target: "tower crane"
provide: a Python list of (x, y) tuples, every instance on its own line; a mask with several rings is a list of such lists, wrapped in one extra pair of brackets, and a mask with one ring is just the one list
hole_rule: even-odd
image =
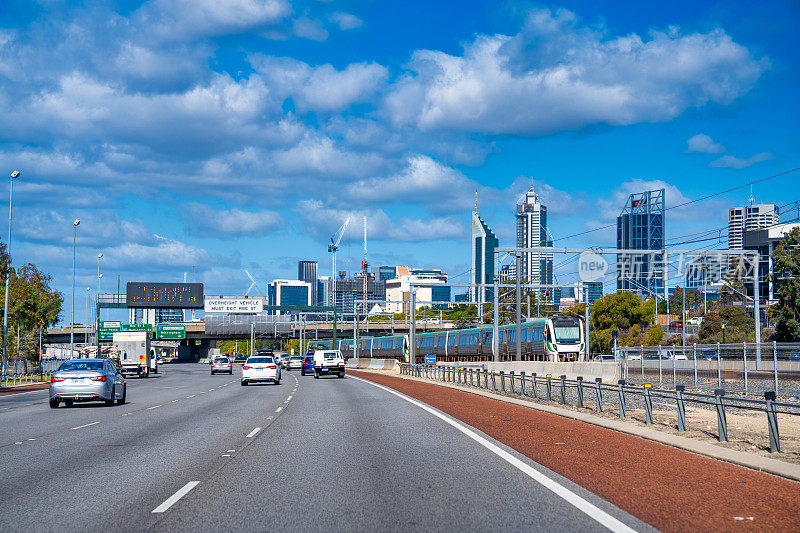
[(339, 246), (339, 244), (344, 234), (351, 219), (349, 215), (340, 228), (331, 236), (329, 245), (328, 246), (328, 252), (332, 253), (332, 271), (331, 284), (332, 304), (335, 305), (335, 287), (337, 271), (336, 270), (336, 252)]

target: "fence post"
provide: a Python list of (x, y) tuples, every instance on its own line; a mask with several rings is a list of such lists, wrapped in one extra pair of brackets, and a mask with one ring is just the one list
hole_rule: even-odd
[(745, 394), (749, 393), (748, 392), (748, 374), (746, 352), (746, 342), (743, 342), (743, 352), (744, 374), (744, 380)]
[(546, 376), (547, 382), (546, 380), (547, 398), (548, 401), (552, 401), (551, 386), (551, 380), (552, 376), (548, 373)]
[[(677, 359), (676, 354), (673, 350), (673, 355), (672, 359), (673, 363), (673, 386), (677, 385), (677, 376), (676, 371)], [(685, 358), (685, 347), (682, 348), (682, 353)]]
[(596, 396), (596, 407), (598, 412), (602, 412), (602, 390), (601, 388), (602, 378), (595, 378), (595, 382), (596, 384), (595, 388)]
[(536, 386), (536, 379), (537, 375), (534, 371), (534, 373), (532, 373), (531, 382), (532, 394), (534, 398), (538, 399), (537, 391)]
[(717, 343), (717, 350), (718, 382), (718, 387), (721, 388), (721, 358), (720, 347), (720, 343)]
[(685, 389), (684, 385), (676, 385), (676, 396), (678, 415), (678, 431), (681, 432), (685, 431), (686, 427), (685, 412), (685, 406), (684, 402), (683, 393)]
[(502, 392), (506, 392), (505, 379), (505, 374), (503, 370), (501, 370), (500, 373), (501, 390)]
[(514, 381), (515, 379), (515, 375), (514, 370), (510, 371), (510, 384), (511, 394), (515, 394), (515, 385)]
[(777, 397), (778, 391), (778, 380), (777, 357), (777, 345), (776, 341), (773, 341), (773, 354), (774, 372), (775, 392)]
[(652, 385), (648, 383), (649, 384), (644, 384), (644, 394), (645, 406), (646, 424), (652, 424), (652, 398), (650, 393)]
[(562, 404), (566, 404), (565, 391), (566, 386), (565, 385), (566, 375), (561, 375), (560, 377), (561, 387), (560, 394), (561, 398), (561, 402)]
[(641, 374), (641, 378), (643, 382), (644, 380), (644, 362), (643, 345), (641, 345), (640, 348), (640, 358)]
[(693, 357), (694, 373), (694, 381), (695, 387), (697, 387), (698, 381), (697, 361), (696, 354), (696, 343), (693, 343), (692, 353)]
[(487, 389), (488, 391), (488, 369), (484, 369), (484, 389)]
[(774, 404), (776, 397), (776, 393), (773, 391), (765, 391), (766, 411), (768, 420), (769, 436), (769, 445), (771, 453), (780, 452), (779, 434), (778, 429), (776, 412)]
[(714, 393), (718, 420), (718, 440), (721, 442), (728, 442), (727, 433), (726, 416), (724, 402), (724, 396), (725, 392), (724, 389), (715, 389)]
[(583, 398), (583, 377), (581, 376), (576, 377), (577, 382), (577, 386), (578, 404), (579, 408), (583, 408), (584, 407)]
[(659, 346), (659, 352), (658, 350), (657, 354), (659, 369), (659, 381), (660, 387), (663, 387), (662, 363), (662, 355)]
[(625, 398), (623, 388), (625, 384), (625, 380), (618, 380), (618, 384), (619, 404), (620, 408), (619, 409), (619, 417), (626, 417), (625, 410)]
[(496, 379), (494, 371), (492, 371), (491, 375), (492, 387), (492, 391), (496, 391)]
[(473, 370), (471, 367), (469, 370), (469, 382), (470, 386), (474, 386), (473, 371)]
[(526, 376), (525, 371), (521, 371), (520, 376), (521, 374), (521, 395), (524, 396), (526, 395), (525, 388), (525, 380)]

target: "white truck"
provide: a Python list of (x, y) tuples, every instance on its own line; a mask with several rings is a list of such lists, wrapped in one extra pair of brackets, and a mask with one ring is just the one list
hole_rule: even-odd
[(119, 358), (123, 374), (136, 374), (140, 377), (148, 377), (151, 369), (150, 334), (148, 331), (122, 331), (113, 333), (113, 343), (119, 352)]

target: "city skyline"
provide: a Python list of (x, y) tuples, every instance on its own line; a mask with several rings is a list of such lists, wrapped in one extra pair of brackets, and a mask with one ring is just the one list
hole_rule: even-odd
[[(2, 167), (23, 172), (14, 185), (13, 265), (32, 262), (54, 276), (54, 287), (69, 296), (73, 222), (78, 217), (76, 286), (96, 288), (97, 253), (103, 252), (101, 290), (115, 292), (117, 280), (202, 281), (222, 294), (244, 293), (251, 284), (245, 269), (261, 282), (295, 276), (298, 260), (319, 261), (319, 274), (329, 272), (328, 240), (347, 216), (368, 219), (371, 264), (443, 268), (454, 282), (467, 282), (470, 272), (469, 219), (477, 189), (481, 214), (504, 246), (515, 242), (514, 204), (531, 183), (548, 208), (548, 225), (556, 246), (612, 246), (614, 221), (628, 194), (665, 188), (668, 246), (726, 226), (729, 207), (746, 205), (751, 185), (756, 204), (775, 203), (792, 220), (800, 197), (795, 173), (758, 181), (797, 167), (798, 148), (792, 134), (800, 111), (789, 105), (799, 78), (792, 26), (800, 19), (797, 3), (776, 2), (766, 6), (730, 2), (725, 9), (686, 1), (633, 12), (610, 3), (564, 2), (537, 8), (469, 2), (431, 12), (421, 2), (396, 5), (273, 2), (282, 10), (256, 9), (249, 18), (234, 21), (207, 7), (177, 26), (169, 26), (173, 1), (92, 4), (7, 2), (0, 9), (0, 114), (8, 125), (0, 139)], [(336, 257), (341, 270), (357, 271), (363, 249), (360, 223), (350, 226)], [(555, 274), (561, 283), (576, 281), (573, 266), (555, 257)], [(693, 245), (726, 248), (725, 236)], [(742, 187), (695, 204), (682, 205), (735, 187)], [(80, 42), (65, 37), (75, 31), (92, 37)], [(680, 52), (693, 61), (673, 63)]]

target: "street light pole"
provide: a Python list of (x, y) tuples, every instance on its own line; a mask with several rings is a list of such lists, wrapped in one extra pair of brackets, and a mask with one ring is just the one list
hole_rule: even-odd
[(88, 328), (89, 316), (88, 299), (90, 291), (90, 287), (86, 287), (85, 300), (85, 309), (86, 317), (84, 325), (85, 338), (84, 339), (84, 345), (88, 344)]
[(75, 279), (76, 257), (76, 242), (77, 228), (80, 223), (80, 219), (75, 219), (73, 223), (74, 230), (73, 241), (73, 257), (72, 280), (71, 309), (70, 338), (70, 358), (73, 358), (74, 354), (73, 352), (74, 348), (74, 313)]
[(98, 264), (97, 285), (98, 283), (97, 292), (96, 314), (95, 329), (95, 343), (98, 347), (98, 354), (99, 352), (99, 338), (100, 306), (100, 302), (99, 298), (100, 294), (100, 285), (102, 274), (100, 271), (100, 262), (103, 257), (103, 253), (102, 252), (97, 255)]
[(7, 249), (9, 260), (6, 269), (4, 308), (3, 326), (2, 335), (2, 357), (0, 375), (5, 379), (7, 356), (6, 349), (8, 318), (8, 309), (9, 291), (10, 271), (12, 262), (11, 253), (12, 206), (13, 186), (13, 180), (21, 175), (19, 171), (13, 171), (10, 176), (9, 205), (9, 215), (8, 234)]

